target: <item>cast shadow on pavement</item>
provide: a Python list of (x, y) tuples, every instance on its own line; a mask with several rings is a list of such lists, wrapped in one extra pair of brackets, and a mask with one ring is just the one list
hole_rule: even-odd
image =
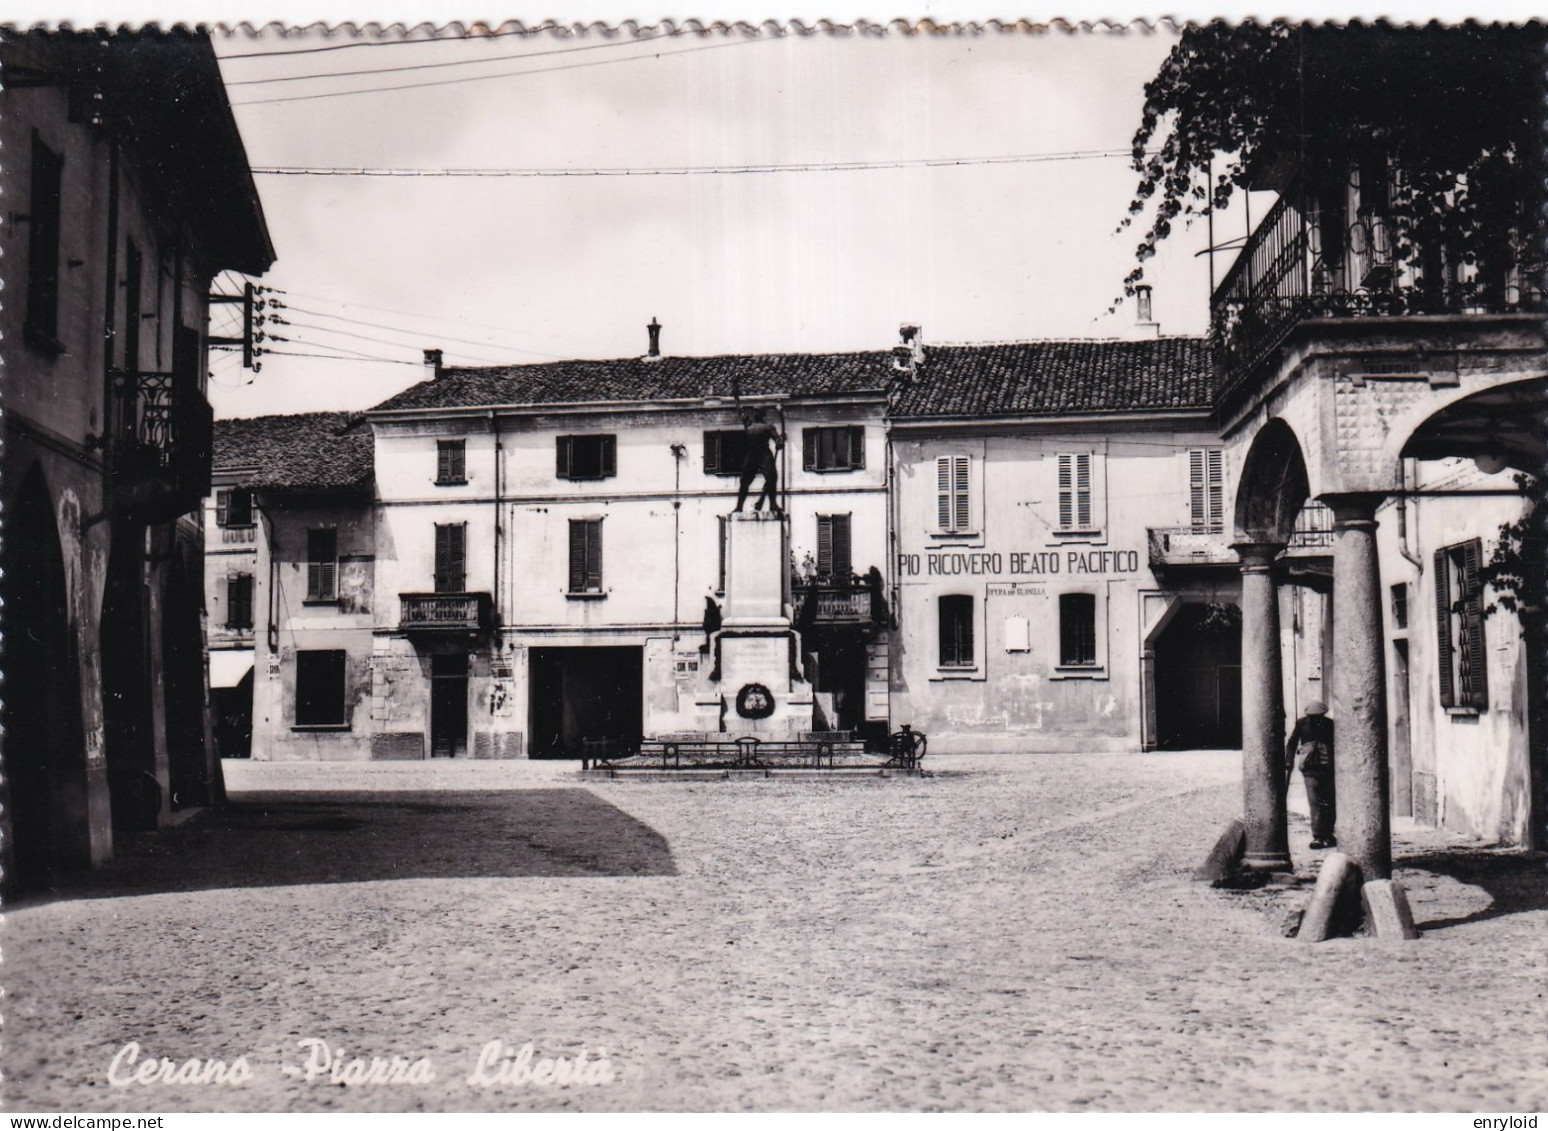
[(1492, 898), (1488, 907), (1467, 915), (1423, 922), (1418, 925), (1426, 932), (1442, 928), (1477, 922), (1512, 914), (1548, 909), (1548, 867), (1541, 855), (1457, 848), (1398, 858), (1394, 863), (1397, 868), (1422, 870), (1449, 877), (1482, 890)]
[(657, 831), (584, 788), (554, 788), (501, 792), (381, 794), (331, 794), (323, 798), (235, 802), (176, 827), (121, 839), (111, 863), (64, 879), (49, 893), (39, 893), (25, 902), (220, 889), (410, 879), (675, 875), (676, 869), (667, 840)]

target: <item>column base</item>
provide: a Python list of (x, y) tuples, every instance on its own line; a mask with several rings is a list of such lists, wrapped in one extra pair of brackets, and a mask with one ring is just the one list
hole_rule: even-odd
[(1242, 860), (1242, 866), (1247, 869), (1258, 871), (1293, 871), (1293, 865), (1288, 853), (1247, 853)]

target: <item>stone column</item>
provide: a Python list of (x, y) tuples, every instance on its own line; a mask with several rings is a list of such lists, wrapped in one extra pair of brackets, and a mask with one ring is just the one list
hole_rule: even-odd
[(1333, 592), (1334, 667), (1330, 714), (1334, 724), (1335, 759), (1336, 831), (1339, 847), (1358, 866), (1362, 882), (1391, 878), (1391, 860), (1382, 599), (1377, 552), (1375, 511), (1383, 494), (1353, 493), (1321, 496), (1334, 512)]
[(1243, 780), (1246, 835), (1245, 866), (1262, 870), (1288, 870), (1291, 866), (1287, 837), (1284, 715), (1282, 702), (1281, 647), (1277, 590), (1269, 569), (1284, 545), (1276, 543), (1239, 543), (1234, 546), (1241, 560)]

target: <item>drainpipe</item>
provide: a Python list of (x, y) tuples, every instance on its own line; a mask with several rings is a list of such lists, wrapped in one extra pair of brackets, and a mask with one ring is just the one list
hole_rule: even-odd
[[(493, 475), (494, 495), (493, 597), (493, 632), (498, 633), (503, 622), (500, 606), (502, 592), (501, 575), (501, 552), (503, 537), (502, 508), (502, 442), (497, 410), (490, 410), (490, 418), (494, 439), (494, 471)], [(497, 638), (494, 645), (497, 651), (500, 643)]]
[[(674, 523), (674, 576), (673, 599), (673, 633), (672, 640), (674, 647), (679, 642), (681, 621), (680, 612), (680, 550), (681, 528), (681, 507), (680, 486), (682, 461), (686, 453), (686, 447), (681, 443), (672, 443), (670, 449), (674, 458), (674, 495), (673, 499)], [(652, 335), (653, 341), (655, 337), (654, 331)]]
[[(1400, 484), (1401, 488), (1396, 500), (1396, 506), (1398, 522), (1398, 545), (1400, 553), (1413, 565), (1416, 571), (1422, 575), (1423, 571), (1422, 559), (1412, 552), (1409, 545), (1407, 511), (1407, 496), (1409, 492), (1409, 472), (1412, 461), (1400, 458), (1399, 462)], [(1417, 508), (1415, 514), (1415, 526), (1417, 529)]]

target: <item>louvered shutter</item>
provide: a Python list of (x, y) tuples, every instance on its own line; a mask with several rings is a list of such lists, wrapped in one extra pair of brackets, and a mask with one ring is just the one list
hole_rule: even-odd
[(600, 592), (602, 588), (601, 576), (602, 572), (602, 521), (594, 520), (588, 523), (587, 556), (587, 584), (590, 589)]
[(807, 471), (814, 471), (817, 467), (818, 443), (819, 430), (814, 428), (805, 428), (802, 433), (803, 449), (803, 469)]
[(1060, 529), (1069, 529), (1073, 526), (1074, 514), (1073, 483), (1074, 479), (1073, 456), (1061, 453), (1058, 457), (1058, 521)]
[(817, 520), (817, 570), (819, 575), (825, 577), (834, 575), (834, 516), (820, 515)]
[(1092, 525), (1092, 504), (1091, 495), (1092, 457), (1090, 453), (1079, 453), (1075, 459), (1076, 519), (1079, 529), (1090, 529)]
[(575, 593), (592, 592), (601, 592), (601, 519), (570, 520), (570, 591)]
[(616, 475), (616, 437), (612, 435), (600, 437), (600, 474), (602, 478), (612, 477)]
[(964, 532), (970, 529), (969, 482), (969, 457), (965, 456), (953, 456), (954, 478), (953, 488), (954, 498), (954, 530)]
[(569, 524), (569, 591), (577, 593), (585, 591), (586, 575), (586, 522), (582, 520), (571, 520)]
[(436, 525), (435, 592), (452, 593), (464, 591), (466, 583), (465, 548), (466, 523)]
[(1189, 495), (1190, 523), (1195, 531), (1203, 531), (1208, 529), (1208, 511), (1206, 473), (1207, 452), (1201, 448), (1189, 451)]
[(438, 460), (437, 473), (437, 481), (443, 483), (451, 482), (453, 478), (451, 468), (451, 448), (448, 443), (440, 442), (437, 449)]
[(863, 469), (865, 465), (865, 430), (863, 426), (852, 426), (849, 430), (850, 443), (849, 460), (849, 466), (853, 469)]
[(1483, 595), (1480, 574), (1482, 563), (1482, 548), (1480, 540), (1474, 540), (1461, 546), (1461, 590), (1463, 603), (1461, 644), (1466, 662), (1467, 678), (1461, 691), (1464, 705), (1478, 709), (1487, 708), (1487, 658), (1485, 644)]
[(1219, 449), (1208, 449), (1206, 453), (1206, 468), (1207, 528), (1210, 533), (1221, 533), (1224, 527), (1223, 500), (1223, 451)]
[(223, 489), (216, 492), (216, 519), (217, 525), (223, 527), (228, 525), (229, 513), (229, 505), (232, 492), (231, 489)]
[(833, 576), (843, 581), (848, 581), (853, 572), (852, 566), (850, 516), (845, 514), (829, 516), (831, 536), (831, 571)]
[(308, 530), (308, 598), (319, 600), (333, 600), (337, 594), (337, 551), (336, 532), (331, 529)]
[(1450, 569), (1450, 558), (1448, 550), (1442, 549), (1434, 553), (1433, 581), (1435, 588), (1437, 627), (1437, 667), (1439, 682), (1439, 700), (1442, 707), (1456, 706), (1454, 679), (1454, 660), (1451, 628)]
[(938, 494), (937, 527), (941, 530), (951, 529), (952, 503), (952, 495), (951, 486), (952, 480), (951, 457), (938, 457), (937, 462), (937, 490)]
[(721, 433), (706, 430), (703, 434), (703, 460), (705, 473), (713, 475), (721, 472), (723, 468), (722, 461)]
[(564, 479), (571, 478), (571, 457), (572, 437), (559, 435), (556, 439), (556, 477)]
[(718, 573), (717, 592), (723, 594), (726, 586), (727, 533), (728, 519), (725, 515), (721, 515), (717, 517), (718, 537)]

